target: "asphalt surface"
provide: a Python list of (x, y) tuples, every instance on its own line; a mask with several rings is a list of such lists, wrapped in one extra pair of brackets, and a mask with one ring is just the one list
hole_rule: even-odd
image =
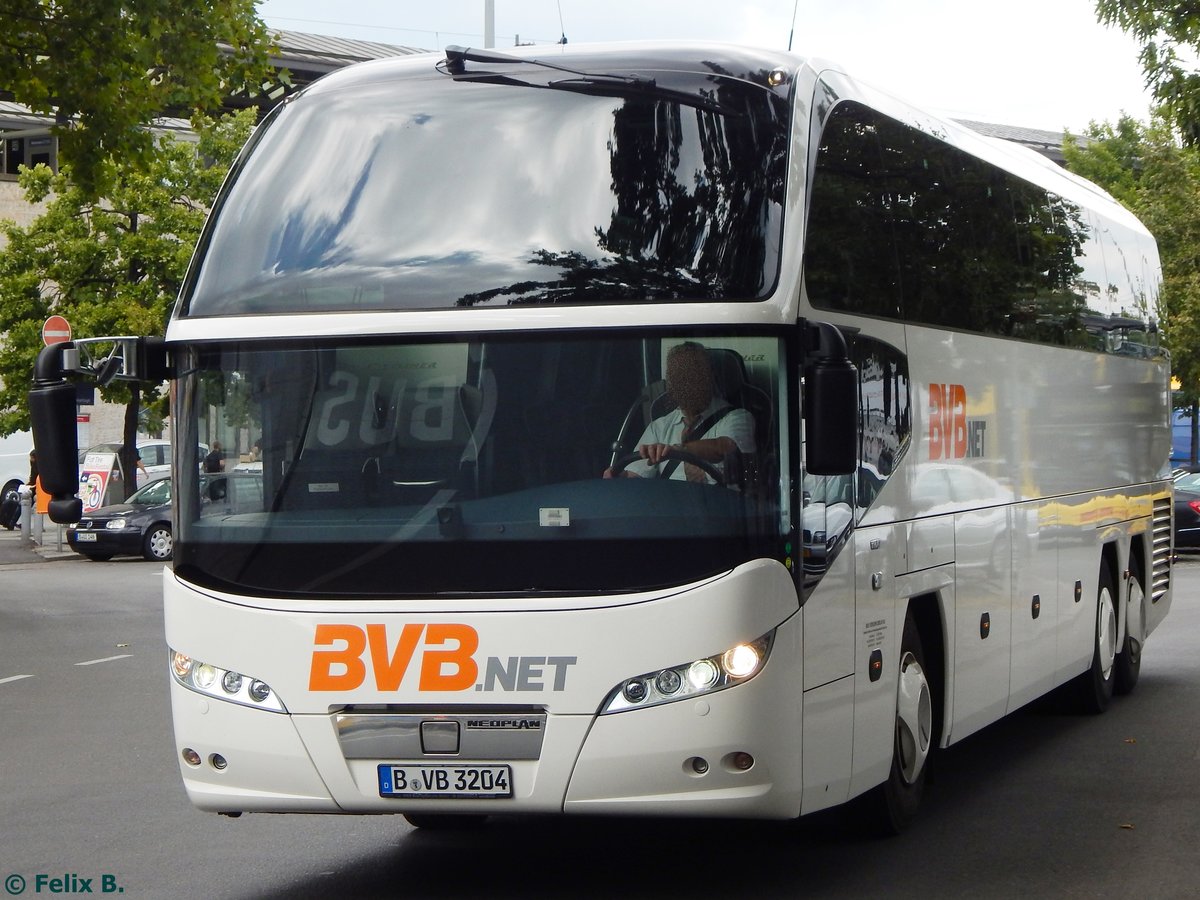
[(19, 527), (10, 531), (0, 528), (0, 566), (16, 565), (35, 562), (66, 559), (78, 556), (66, 546), (65, 528), (60, 535), (59, 527), (50, 521), (48, 517), (43, 517), (42, 542), (38, 544), (26, 538)]
[(105, 875), (128, 897), (204, 897), (258, 900), (337, 897), (520, 900), (541, 897), (592, 900), (714, 897), (925, 898), (1193, 898), (1200, 883), (1200, 639), (1200, 557), (1187, 557), (1174, 569), (1174, 607), (1147, 644), (1140, 682), (1133, 696), (1116, 698), (1105, 716), (1081, 716), (1050, 701), (1031, 705), (938, 754), (920, 814), (905, 835), (883, 840), (865, 837), (839, 815), (819, 814), (794, 823), (495, 816), (476, 831), (447, 833), (413, 830), (399, 817), (247, 815), (233, 821), (191, 808), (180, 783), (168, 701), (160, 565), (132, 557), (97, 564), (55, 547), (58, 532), (51, 526), (40, 550), (23, 544), (19, 534), (0, 530), (0, 866), (7, 896), (42, 896), (53, 890), (36, 879), (91, 878), (93, 894), (102, 893)]

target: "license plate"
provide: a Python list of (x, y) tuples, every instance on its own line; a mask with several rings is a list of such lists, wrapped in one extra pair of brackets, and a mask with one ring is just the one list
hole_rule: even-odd
[(378, 767), (379, 792), (381, 797), (414, 798), (508, 798), (512, 796), (511, 767), (507, 765), (385, 764)]
[(77, 542), (96, 542), (98, 536), (94, 533), (86, 532), (76, 532), (75, 538)]

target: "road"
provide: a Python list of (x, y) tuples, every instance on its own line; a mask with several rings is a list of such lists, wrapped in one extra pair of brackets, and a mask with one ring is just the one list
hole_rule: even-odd
[(1200, 560), (1184, 559), (1177, 569), (1173, 612), (1147, 645), (1140, 685), (1098, 718), (1066, 714), (1047, 704), (1022, 711), (942, 753), (918, 821), (899, 839), (862, 838), (836, 816), (813, 817), (797, 824), (512, 818), (491, 820), (481, 830), (453, 835), (414, 831), (401, 818), (248, 815), (234, 821), (193, 810), (179, 783), (171, 733), (159, 593), (162, 566), (131, 559), (98, 564), (74, 559), (47, 561), (13, 552), (11, 543), (0, 549), (0, 618), (0, 876), (31, 897), (82, 885), (131, 897), (282, 898), (311, 897), (496, 898), (827, 897), (1194, 897), (1200, 879)]

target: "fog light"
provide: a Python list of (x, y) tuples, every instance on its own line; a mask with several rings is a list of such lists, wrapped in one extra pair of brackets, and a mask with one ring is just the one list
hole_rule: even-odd
[(625, 699), (631, 703), (640, 703), (646, 698), (648, 691), (646, 683), (639, 679), (632, 679), (626, 682), (623, 688), (623, 692)]
[(223, 689), (230, 694), (237, 694), (240, 690), (243, 683), (243, 677), (237, 672), (227, 671), (222, 680)]
[(201, 763), (201, 757), (194, 749), (188, 748), (184, 748), (182, 752), (182, 756), (185, 762), (189, 765), (195, 767), (199, 766)]
[(223, 770), (227, 767), (227, 760), (220, 754), (215, 753), (210, 756), (210, 763), (214, 769)]
[(734, 753), (730, 761), (733, 767), (741, 771), (746, 771), (753, 767), (754, 763), (754, 759), (751, 754), (743, 751)]

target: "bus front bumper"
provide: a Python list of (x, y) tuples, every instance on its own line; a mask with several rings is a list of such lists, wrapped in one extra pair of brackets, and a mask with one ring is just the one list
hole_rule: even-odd
[[(380, 796), (380, 766), (429, 763), (430, 759), (348, 758), (338, 737), (337, 716), (276, 713), (207, 698), (173, 682), (171, 688), (177, 753), (182, 777), (191, 802), (203, 810), (228, 813), (250, 811), (377, 814), (417, 813), (529, 814), (538, 813), (789, 818), (800, 814), (801, 697), (785, 667), (768, 665), (756, 677), (740, 685), (701, 697), (608, 715), (546, 715), (538, 758), (505, 760), (511, 772), (511, 796), (479, 799), (407, 798)], [(495, 759), (453, 760), (451, 764), (495, 764)], [(431, 720), (446, 710), (428, 709)]]

